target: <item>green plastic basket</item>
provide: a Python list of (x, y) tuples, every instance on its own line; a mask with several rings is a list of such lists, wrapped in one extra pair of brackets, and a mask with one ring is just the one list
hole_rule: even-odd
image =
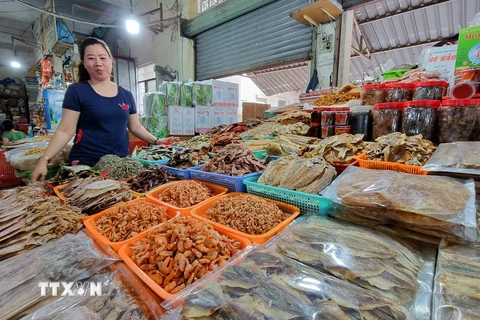
[(263, 149), (264, 150), (260, 150), (254, 151), (252, 152), (255, 157), (260, 160), (263, 160), (267, 155), (267, 150)]
[(260, 196), (274, 200), (297, 206), (301, 210), (301, 214), (306, 215), (317, 215), (326, 216), (330, 207), (331, 201), (321, 196), (300, 192), (299, 192), (258, 183), (259, 176), (245, 179), (244, 182), (247, 188), (248, 193)]
[[(25, 179), (27, 180), (31, 180), (31, 175), (33, 171), (25, 171), (15, 170), (15, 174), (17, 178)], [(61, 167), (53, 167), (55, 168), (50, 168), (47, 170), (47, 174), (45, 178), (45, 180), (49, 180), (54, 178), (60, 168)]]
[(404, 69), (400, 70), (393, 70), (385, 72), (382, 74), (385, 80), (393, 79), (402, 78), (406, 72), (413, 70), (411, 69)]
[(157, 165), (166, 165), (169, 160), (146, 160), (139, 157), (134, 157), (133, 159), (139, 162), (145, 167), (153, 167)]

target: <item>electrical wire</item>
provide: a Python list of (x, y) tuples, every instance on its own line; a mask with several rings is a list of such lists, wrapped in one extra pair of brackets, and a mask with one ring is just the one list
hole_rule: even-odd
[[(45, 14), (57, 17), (66, 20), (85, 24), (99, 27), (116, 28), (123, 28), (123, 25), (104, 24), (87, 21), (74, 18), (60, 14), (54, 13), (27, 3), (21, 0), (15, 0), (15, 2), (17, 2), (34, 10), (36, 10)], [(177, 14), (177, 16), (152, 23), (143, 25), (144, 27), (148, 27), (157, 25), (165, 21), (177, 19), (181, 16)]]

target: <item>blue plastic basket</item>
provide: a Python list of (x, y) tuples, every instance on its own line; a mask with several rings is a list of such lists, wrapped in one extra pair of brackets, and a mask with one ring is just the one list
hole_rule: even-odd
[[(191, 174), (190, 171), (187, 170), (191, 168), (183, 169), (173, 168), (174, 167), (165, 166), (165, 167), (173, 176), (184, 179), (189, 179), (191, 178)], [(193, 168), (197, 168), (195, 167), (191, 167)]]
[(268, 155), (265, 161), (266, 164), (270, 163), (270, 162), (278, 159), (282, 157), (280, 156), (274, 156)]
[(184, 147), (174, 146), (172, 147), (178, 151), (182, 151), (186, 149)]
[(215, 184), (228, 188), (230, 192), (246, 192), (246, 187), (243, 183), (245, 179), (250, 178), (258, 178), (262, 172), (257, 173), (253, 173), (242, 176), (231, 176), (220, 174), (204, 171), (202, 171), (200, 167), (186, 169), (191, 172), (191, 179), (209, 182)]
[(163, 165), (168, 164), (166, 163), (170, 160), (157, 160), (151, 161), (142, 159), (138, 157), (134, 157), (133, 159), (141, 163), (146, 167), (150, 166)]
[(258, 183), (259, 176), (251, 177), (244, 180), (248, 193), (297, 206), (301, 210), (301, 214), (308, 215), (319, 215), (326, 216), (330, 207), (331, 201), (321, 196), (286, 189), (280, 188)]

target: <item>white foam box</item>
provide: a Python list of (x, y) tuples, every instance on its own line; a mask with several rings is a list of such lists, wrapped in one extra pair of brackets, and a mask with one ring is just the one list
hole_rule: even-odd
[(227, 108), (229, 107), (225, 108), (225, 123), (228, 124), (237, 123), (238, 121), (238, 109), (236, 108)]
[(219, 126), (217, 125), (225, 124), (225, 108), (213, 107), (212, 116), (212, 127)]
[(194, 135), (195, 133), (195, 119), (196, 115), (194, 107), (184, 107), (186, 106), (182, 107), (182, 117), (183, 127), (182, 134), (185, 135)]
[(168, 129), (169, 135), (182, 135), (183, 133), (183, 108), (185, 107), (177, 106), (169, 106), (168, 109)]
[(196, 106), (195, 109), (195, 115), (196, 113), (195, 122), (196, 132), (201, 133), (203, 133), (207, 131), (211, 128), (212, 128), (212, 111), (213, 111), (211, 106)]
[(226, 85), (226, 101), (227, 105), (225, 106), (229, 107), (238, 108), (239, 104), (239, 84), (231, 83), (227, 82)]
[(220, 81), (214, 80), (212, 82), (212, 106), (217, 107), (226, 107), (227, 102), (226, 99), (227, 93), (226, 95), (227, 88), (227, 84), (228, 83)]

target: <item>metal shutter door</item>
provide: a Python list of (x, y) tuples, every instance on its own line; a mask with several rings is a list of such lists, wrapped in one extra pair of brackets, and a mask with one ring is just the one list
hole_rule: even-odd
[(310, 0), (279, 0), (200, 34), (195, 37), (196, 55), (196, 80), (202, 80), (234, 74), (310, 58), (312, 50), (312, 29), (296, 21), (288, 15), (308, 5)]

